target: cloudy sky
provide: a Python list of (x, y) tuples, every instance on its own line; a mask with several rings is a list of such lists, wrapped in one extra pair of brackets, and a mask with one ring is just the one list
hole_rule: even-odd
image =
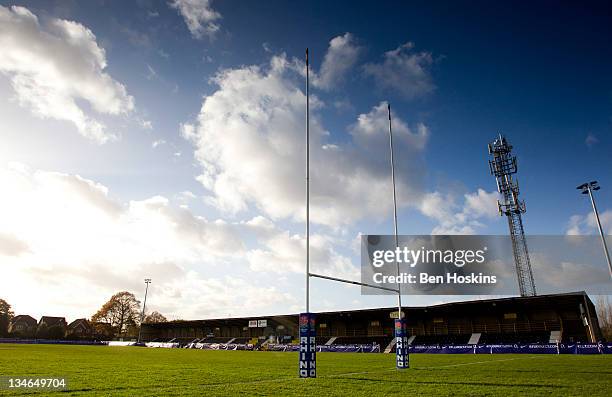
[[(153, 278), (148, 306), (174, 319), (288, 313), (304, 310), (305, 47), (311, 50), (311, 246), (314, 271), (358, 280), (359, 234), (388, 234), (393, 231), (385, 101), (393, 104), (400, 228), (402, 234), (506, 234), (508, 225), (496, 212), (495, 183), (488, 170), (486, 145), (501, 131), (511, 141), (519, 158), (519, 180), (527, 208), (525, 227), (530, 234), (590, 234), (596, 231), (588, 200), (574, 189), (584, 181), (598, 179), (603, 187), (597, 194), (605, 229), (612, 235), (612, 56), (609, 45), (612, 22), (609, 10), (583, 6), (471, 3), (469, 8), (454, 2), (431, 5), (388, 2), (383, 3), (190, 0), (150, 1), (0, 1), (0, 295), (19, 313), (88, 317), (116, 291), (127, 290), (143, 295), (143, 277)], [(312, 301), (313, 311), (394, 305), (394, 297), (361, 297), (359, 288), (313, 280)], [(409, 297), (407, 304), (419, 305), (441, 301), (439, 297)]]

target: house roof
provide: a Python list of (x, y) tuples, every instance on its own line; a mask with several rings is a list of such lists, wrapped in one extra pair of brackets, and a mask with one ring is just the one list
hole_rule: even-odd
[(71, 322), (68, 326), (68, 328), (74, 328), (80, 324), (84, 325), (85, 327), (89, 328), (91, 327), (89, 322), (87, 319), (83, 318), (79, 319), (77, 319)]
[(11, 323), (15, 324), (19, 322), (25, 322), (30, 324), (28, 325), (36, 325), (37, 323), (36, 319), (28, 315), (17, 315), (12, 318)]
[(66, 325), (66, 321), (64, 317), (42, 316), (40, 322), (41, 323), (45, 322), (44, 323), (48, 326), (62, 325)]

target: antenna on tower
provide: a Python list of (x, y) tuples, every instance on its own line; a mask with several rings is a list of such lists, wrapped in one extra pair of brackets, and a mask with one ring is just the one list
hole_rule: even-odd
[(499, 134), (498, 138), (487, 146), (489, 153), (493, 158), (489, 162), (491, 174), (495, 176), (498, 190), (502, 197), (502, 201), (498, 200), (498, 208), (500, 216), (505, 215), (508, 221), (520, 293), (521, 296), (536, 296), (536, 290), (521, 215), (526, 212), (525, 202), (519, 199), (519, 190), (518, 181), (513, 180), (512, 175), (517, 173), (517, 164), (516, 157), (512, 155), (512, 146), (508, 142), (505, 137)]

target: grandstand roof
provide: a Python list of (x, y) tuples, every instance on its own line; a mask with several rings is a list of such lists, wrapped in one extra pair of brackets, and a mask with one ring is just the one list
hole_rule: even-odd
[[(530, 309), (534, 310), (539, 307), (544, 309), (553, 306), (575, 305), (577, 298), (585, 300), (589, 306), (594, 305), (585, 291), (556, 294), (542, 295), (531, 297), (510, 297), (453, 302), (426, 306), (405, 306), (401, 309), (410, 317), (410, 313), (415, 314), (422, 314), (430, 311), (438, 313), (461, 311), (472, 312), (479, 312), (489, 305), (498, 306), (522, 306), (528, 304)], [(149, 328), (166, 328), (178, 326), (190, 327), (207, 326), (243, 326), (245, 321), (252, 320), (273, 318), (277, 320), (283, 320), (294, 321), (298, 313), (292, 314), (239, 317), (193, 320), (181, 320), (159, 323), (146, 323)], [(397, 311), (397, 306), (352, 310), (317, 312), (317, 316), (351, 316), (376, 313)]]

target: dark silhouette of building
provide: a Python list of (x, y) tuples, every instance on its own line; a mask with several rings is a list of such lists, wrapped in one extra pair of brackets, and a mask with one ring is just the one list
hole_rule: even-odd
[(18, 315), (13, 317), (8, 327), (8, 331), (11, 336), (22, 337), (34, 337), (36, 333), (38, 323), (36, 319), (28, 315)]
[(61, 339), (65, 336), (67, 327), (67, 323), (64, 317), (43, 316), (39, 321), (36, 334), (37, 338), (46, 339)]
[[(591, 342), (601, 340), (602, 336), (598, 323), (595, 307), (585, 292), (574, 293), (468, 301), (421, 307), (403, 307), (410, 344), (420, 344), (535, 343), (553, 343), (557, 341), (576, 342)], [(243, 343), (256, 340), (291, 341), (297, 337), (297, 314), (259, 317), (228, 318), (143, 324), (142, 336), (144, 341), (170, 341), (188, 343), (194, 341), (220, 343)], [(389, 345), (394, 335), (392, 313), (397, 313), (396, 307), (317, 313), (317, 344), (340, 344), (377, 343), (383, 347)]]
[(86, 318), (80, 318), (82, 319), (77, 319), (70, 323), (67, 327), (66, 334), (66, 338), (71, 339), (88, 339), (92, 337), (93, 333), (93, 327)]

